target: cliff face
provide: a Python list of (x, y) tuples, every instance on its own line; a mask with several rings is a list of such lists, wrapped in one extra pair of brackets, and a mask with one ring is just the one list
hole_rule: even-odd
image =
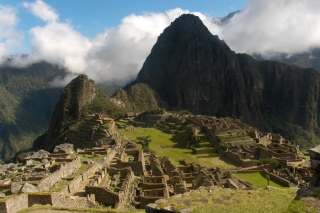
[(210, 33), (198, 17), (189, 14), (178, 17), (159, 37), (151, 52), (138, 75), (136, 81), (126, 88), (139, 83), (147, 84), (157, 92), (161, 99), (167, 102), (171, 109), (186, 109), (196, 114), (205, 114), (219, 116), (227, 116), (240, 119), (244, 122), (257, 127), (262, 131), (272, 131), (281, 133), (293, 140), (299, 139), (293, 135), (293, 131), (300, 131), (302, 136), (299, 140), (312, 146), (310, 140), (319, 134), (319, 96), (320, 74), (314, 70), (301, 68), (272, 61), (266, 61), (260, 62), (245, 54), (236, 54), (228, 47), (226, 43)]
[(221, 116), (241, 117), (244, 122), (253, 123), (257, 126), (261, 126), (259, 117), (261, 116), (259, 109), (253, 108), (247, 100), (253, 97), (258, 100), (259, 95), (257, 91), (253, 90), (250, 94), (246, 91), (248, 81), (247, 80), (248, 76), (243, 74), (238, 57), (227, 45), (216, 36), (211, 34), (198, 17), (191, 15), (183, 15), (174, 21), (159, 37), (157, 42), (154, 46), (137, 77), (136, 82), (149, 84), (156, 91), (163, 100), (167, 101), (170, 106), (175, 109), (186, 109), (196, 114), (207, 114)]
[(88, 79), (88, 76), (84, 75), (80, 75), (69, 83), (65, 88), (62, 93), (60, 99), (56, 105), (47, 133), (46, 137), (45, 142), (41, 144), (41, 147), (48, 149), (52, 148), (60, 141), (64, 139), (65, 133), (71, 125), (75, 123), (79, 119), (81, 115), (81, 110), (97, 96), (96, 89), (94, 81)]

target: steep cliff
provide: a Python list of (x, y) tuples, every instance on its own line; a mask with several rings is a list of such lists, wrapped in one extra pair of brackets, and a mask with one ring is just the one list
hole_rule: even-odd
[(97, 95), (95, 86), (94, 81), (88, 79), (88, 76), (84, 75), (80, 75), (74, 79), (65, 87), (57, 104), (53, 113), (49, 127), (47, 133), (45, 142), (40, 146), (49, 149), (53, 148), (59, 141), (64, 140), (65, 134), (69, 127), (73, 124), (79, 119), (81, 115), (81, 111), (85, 105), (91, 102)]
[(210, 33), (198, 17), (189, 14), (180, 16), (160, 35), (150, 54), (147, 58), (135, 81), (125, 88), (126, 90), (136, 84), (143, 83), (148, 85), (155, 90), (162, 100), (166, 101), (171, 109), (186, 109), (196, 114), (206, 114), (220, 116), (228, 116), (241, 119), (242, 121), (257, 127), (264, 131), (280, 132), (290, 139), (306, 146), (312, 146), (320, 134), (319, 127), (319, 111), (320, 107), (319, 96), (320, 74), (312, 69), (305, 69), (272, 61), (264, 61), (260, 62), (245, 54), (237, 54), (230, 49), (225, 42)]

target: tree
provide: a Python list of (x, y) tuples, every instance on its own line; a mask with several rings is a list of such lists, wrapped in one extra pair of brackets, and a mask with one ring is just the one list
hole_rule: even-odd
[(137, 143), (141, 143), (143, 150), (143, 151), (148, 152), (150, 152), (149, 143), (152, 141), (151, 136), (152, 135), (147, 135), (149, 136), (142, 136), (136, 137), (139, 142)]

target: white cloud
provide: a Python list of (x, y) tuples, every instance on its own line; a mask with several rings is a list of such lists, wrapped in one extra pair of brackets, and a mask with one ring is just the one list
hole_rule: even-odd
[(253, 53), (260, 53), (264, 55), (273, 54), (277, 52), (294, 53), (307, 51), (311, 48), (318, 47), (320, 46), (320, 15), (319, 11), (320, 5), (320, 1), (316, 0), (249, 0), (247, 3), (246, 9), (235, 15), (227, 25), (223, 26), (220, 35), (232, 49), (238, 52)]
[[(58, 78), (53, 82), (56, 86), (60, 83), (67, 83), (72, 76), (81, 73), (86, 74), (97, 82), (109, 80), (125, 82), (136, 77), (157, 38), (174, 19), (183, 14), (191, 12), (178, 8), (161, 13), (147, 13), (139, 15), (133, 14), (124, 17), (120, 25), (115, 27), (109, 28), (99, 34), (93, 39), (86, 38), (72, 26), (72, 20), (59, 21), (59, 15), (51, 6), (40, 0), (34, 2), (22, 4), (35, 16), (45, 21), (45, 26), (36, 26), (30, 29), (31, 46), (32, 52), (29, 56), (13, 60), (12, 64), (18, 66), (24, 66), (31, 63), (43, 60), (63, 66), (71, 73), (63, 80)], [(307, 51), (311, 48), (320, 46), (320, 14), (317, 10), (320, 6), (320, 1), (316, 0), (248, 0), (245, 10), (235, 15), (226, 25), (213, 23), (212, 18), (198, 12), (192, 12), (199, 17), (212, 33), (218, 35), (236, 52), (259, 53), (266, 55), (278, 52), (292, 53)], [(8, 49), (21, 39), (21, 35), (15, 31), (15, 27), (18, 21), (14, 9), (0, 6), (0, 31), (5, 33), (0, 34), (0, 56), (8, 53)]]
[(57, 13), (52, 7), (41, 0), (37, 0), (33, 3), (24, 2), (23, 5), (23, 6), (27, 8), (37, 17), (38, 17), (44, 21), (46, 21), (53, 22), (58, 20), (59, 19), (59, 15)]
[[(50, 6), (41, 1), (37, 1), (34, 3), (25, 3), (24, 6), (30, 9), (33, 14), (40, 17), (47, 22), (44, 26), (37, 26), (29, 30), (31, 41), (32, 54), (25, 58), (18, 57), (12, 61), (12, 65), (17, 66), (22, 66), (39, 61), (44, 60), (50, 63), (59, 64), (66, 68), (71, 74), (86, 74), (91, 78), (97, 82), (109, 81), (111, 80), (120, 83), (126, 82), (131, 79), (135, 78), (143, 63), (150, 52), (158, 37), (166, 27), (180, 15), (189, 11), (178, 8), (162, 13), (148, 13), (140, 15), (132, 14), (123, 18), (122, 22), (119, 26), (107, 29), (102, 33), (98, 34), (95, 39), (88, 39), (75, 30), (71, 24), (71, 21), (63, 22), (58, 22), (58, 16)], [(58, 81), (66, 83), (70, 76), (63, 80), (58, 78), (52, 83), (55, 85), (59, 85)], [(38, 11), (48, 11), (49, 15), (46, 16)]]
[[(9, 55), (7, 54), (12, 54), (16, 48), (19, 48), (23, 40), (23, 35), (16, 30), (15, 28), (19, 21), (16, 15), (16, 10), (13, 8), (9, 6), (4, 6), (0, 5), (0, 56)], [(0, 60), (1, 61), (2, 60), (2, 56)]]
[(94, 75), (96, 79), (108, 80), (113, 79), (126, 81), (135, 77), (141, 68), (144, 61), (150, 52), (152, 47), (155, 43), (157, 38), (162, 32), (175, 18), (184, 13), (188, 13), (189, 12), (181, 9), (175, 9), (165, 12), (167, 13), (151, 13), (140, 15), (133, 14), (123, 18), (121, 25), (108, 29), (103, 33), (99, 34), (92, 42), (94, 44), (88, 53), (86, 60), (89, 66), (89, 70), (94, 71), (94, 73), (89, 73)]

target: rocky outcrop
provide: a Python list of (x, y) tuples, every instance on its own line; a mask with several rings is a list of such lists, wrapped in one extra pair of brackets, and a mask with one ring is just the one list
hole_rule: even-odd
[(47, 149), (52, 149), (56, 145), (60, 143), (65, 137), (65, 133), (71, 125), (75, 123), (79, 119), (81, 115), (81, 111), (85, 105), (91, 102), (95, 98), (97, 94), (95, 85), (93, 80), (89, 80), (87, 75), (80, 75), (71, 81), (65, 88), (61, 95), (60, 99), (57, 104), (54, 111), (48, 130), (44, 143), (40, 144), (40, 147), (44, 147)]
[(22, 193), (34, 192), (38, 192), (39, 190), (34, 185), (27, 183), (25, 183), (21, 190)]
[(70, 154), (74, 153), (74, 148), (73, 144), (65, 143), (63, 144), (61, 144), (55, 147), (53, 151), (55, 155), (56, 154), (60, 154), (61, 153), (66, 154)]

